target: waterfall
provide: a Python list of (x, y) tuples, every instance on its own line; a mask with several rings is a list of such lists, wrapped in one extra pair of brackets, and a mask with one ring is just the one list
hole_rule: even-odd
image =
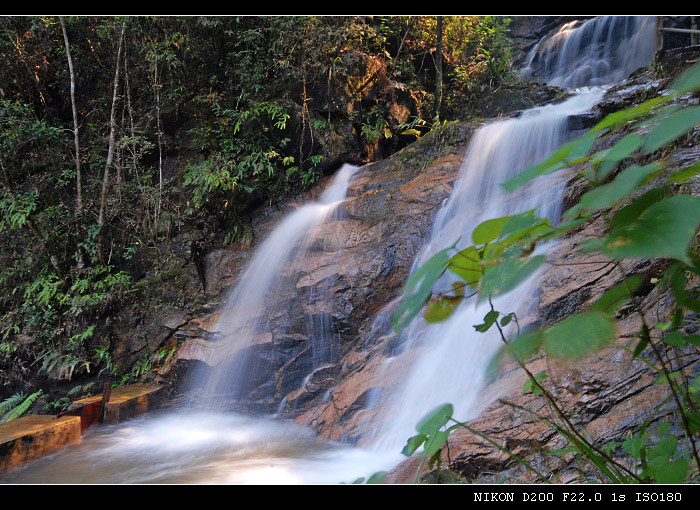
[[(204, 357), (204, 361), (213, 368), (199, 373), (195, 380), (195, 387), (204, 388), (205, 403), (214, 406), (220, 406), (224, 401), (240, 397), (250, 385), (246, 375), (257, 372), (249, 353), (250, 348), (271, 341), (270, 317), (277, 296), (286, 283), (284, 273), (297, 257), (303, 257), (309, 246), (314, 229), (330, 217), (345, 198), (348, 187), (357, 167), (346, 164), (336, 174), (328, 187), (316, 202), (304, 204), (283, 219), (255, 251), (243, 271), (231, 293), (214, 329), (223, 337), (211, 346)], [(327, 363), (334, 352), (333, 346), (334, 340), (329, 318), (321, 314), (310, 319), (308, 327), (314, 365)], [(311, 297), (323, 301), (324, 295)]]
[[(541, 177), (532, 185), (511, 196), (503, 192), (500, 185), (530, 165), (540, 161), (572, 136), (567, 127), (567, 118), (590, 110), (602, 97), (606, 89), (602, 86), (623, 78), (637, 67), (651, 62), (653, 42), (653, 24), (646, 18), (601, 17), (580, 24), (568, 23), (552, 37), (543, 39), (531, 52), (526, 72), (544, 78), (548, 83), (571, 87), (595, 84), (597, 88), (580, 88), (568, 99), (560, 103), (531, 109), (514, 118), (492, 122), (482, 127), (473, 135), (455, 188), (437, 215), (431, 237), (415, 258), (414, 270), (435, 253), (461, 239), (459, 249), (469, 246), (470, 232), (484, 220), (532, 210), (556, 223), (560, 217), (564, 182), (558, 182), (556, 175)], [(381, 411), (374, 414), (391, 418), (375, 429), (373, 440), (375, 451), (398, 452), (421, 417), (438, 405), (449, 402), (454, 405), (456, 418), (466, 420), (474, 417), (491, 401), (482, 395), (488, 363), (502, 344), (495, 327), (486, 334), (476, 332), (472, 326), (479, 324), (490, 307), (471, 300), (462, 303), (450, 318), (441, 323), (428, 325), (420, 316), (400, 335), (401, 350), (418, 349), (419, 353), (400, 389), (378, 395), (372, 404)], [(523, 311), (535, 304), (539, 275), (535, 274), (512, 292), (495, 300), (494, 307), (502, 312)], [(439, 290), (447, 291), (455, 278), (448, 273), (436, 284)], [(398, 355), (386, 361), (387, 367), (398, 360)]]
[(573, 21), (564, 25), (552, 36), (544, 38), (532, 48), (527, 57), (527, 65), (523, 71), (524, 75), (544, 80), (553, 85), (567, 88), (602, 85), (618, 82), (638, 68), (649, 64), (653, 58), (654, 48), (654, 27), (653, 18), (641, 16), (606, 16), (594, 18), (585, 22)]

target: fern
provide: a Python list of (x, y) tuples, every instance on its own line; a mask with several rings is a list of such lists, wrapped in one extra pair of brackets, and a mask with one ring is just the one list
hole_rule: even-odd
[(18, 393), (11, 396), (0, 403), (0, 416), (8, 412), (15, 407), (20, 404), (25, 397), (22, 393)]
[(29, 408), (43, 392), (40, 390), (28, 396), (21, 393), (16, 394), (3, 401), (0, 405), (0, 413), (5, 413), (0, 419), (0, 423), (8, 422), (17, 418), (24, 414)]

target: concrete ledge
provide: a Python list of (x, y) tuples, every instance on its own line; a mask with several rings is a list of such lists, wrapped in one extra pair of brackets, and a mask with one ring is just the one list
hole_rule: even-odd
[(66, 416), (58, 418), (51, 415), (30, 415), (0, 425), (0, 472), (15, 468), (30, 460), (52, 453), (64, 446), (79, 440), (81, 436), (81, 419), (76, 416)]
[[(157, 408), (162, 402), (165, 396), (165, 391), (163, 386), (143, 384), (134, 384), (111, 389), (110, 401), (105, 404), (104, 423), (118, 423)], [(68, 412), (73, 415), (81, 417), (82, 429), (97, 423), (102, 395), (98, 395), (74, 402)]]

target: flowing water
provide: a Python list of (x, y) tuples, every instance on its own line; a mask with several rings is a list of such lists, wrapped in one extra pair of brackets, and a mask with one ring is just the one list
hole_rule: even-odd
[[(274, 298), (280, 291), (282, 286), (291, 284), (282, 277), (283, 271), (306, 253), (315, 227), (332, 217), (338, 206), (344, 199), (351, 180), (357, 170), (356, 166), (346, 164), (336, 174), (333, 180), (317, 201), (303, 205), (287, 216), (257, 248), (236, 284), (214, 329), (224, 337), (207, 353), (205, 361), (214, 369), (203, 371), (195, 377), (194, 386), (204, 388), (203, 394), (209, 406), (217, 409), (225, 401), (236, 397), (246, 386), (245, 376), (256, 368), (248, 366), (251, 362), (245, 351), (253, 345), (267, 341), (270, 337), (269, 319)], [(316, 366), (331, 361), (334, 340), (329, 320), (322, 314), (317, 316), (308, 324), (308, 335), (312, 340), (313, 362)], [(323, 295), (311, 298), (323, 300)]]
[[(454, 403), (456, 415), (464, 420), (474, 416), (487, 403), (481, 395), (487, 364), (500, 344), (498, 338), (474, 332), (473, 325), (481, 322), (486, 310), (470, 302), (463, 303), (447, 322), (428, 326), (418, 318), (404, 333), (403, 349), (422, 348), (422, 353), (398, 392), (376, 395), (373, 405), (391, 412), (391, 423), (375, 430), (373, 447), (364, 450), (318, 440), (308, 430), (280, 421), (222, 412), (185, 411), (159, 414), (88, 432), (80, 443), (0, 477), (2, 483), (325, 483), (346, 482), (396, 464), (406, 438), (413, 434), (415, 423), (434, 406), (447, 402)], [(462, 238), (466, 246), (472, 229), (483, 220), (537, 208), (539, 213), (556, 222), (560, 213), (563, 184), (552, 177), (541, 179), (523, 192), (506, 197), (498, 186), (528, 165), (541, 159), (572, 135), (567, 129), (567, 116), (588, 111), (601, 98), (605, 88), (576, 89), (572, 97), (557, 104), (531, 109), (518, 117), (490, 123), (474, 133), (455, 189), (438, 214), (430, 238), (415, 260), (415, 268), (439, 250)], [(270, 300), (284, 283), (280, 269), (305, 254), (312, 229), (331, 218), (357, 169), (346, 165), (317, 202), (304, 205), (284, 219), (256, 251), (232, 293), (218, 327), (223, 337), (207, 359), (215, 368), (203, 382), (215, 408), (219, 398), (237, 390), (247, 357), (241, 355), (233, 365), (219, 362), (264, 340), (269, 333), (268, 317)], [(529, 54), (524, 73), (563, 87), (599, 86), (616, 82), (651, 60), (653, 49), (653, 22), (643, 17), (603, 17), (568, 25), (536, 45)], [(314, 349), (314, 365), (334, 361), (334, 336), (329, 321), (320, 316), (309, 323), (309, 333)], [(531, 303), (539, 275), (533, 275), (527, 283), (495, 302), (497, 310), (518, 310)], [(449, 276), (439, 285), (450, 285)]]
[(554, 35), (544, 38), (532, 48), (528, 55), (524, 75), (543, 80), (552, 85), (568, 88), (611, 84), (622, 80), (639, 67), (648, 65), (653, 60), (654, 44), (654, 17), (636, 16), (605, 16), (594, 18), (584, 22), (574, 21), (566, 24)]
[[(587, 112), (603, 95), (603, 89), (585, 89), (560, 104), (531, 109), (517, 118), (490, 123), (475, 133), (469, 145), (459, 179), (452, 194), (438, 214), (431, 238), (416, 259), (416, 267), (439, 251), (452, 245), (461, 237), (457, 249), (469, 247), (471, 230), (485, 220), (536, 209), (538, 214), (556, 222), (560, 214), (563, 185), (552, 177), (541, 179), (530, 189), (510, 198), (499, 186), (528, 166), (541, 160), (568, 138), (567, 120), (570, 115)], [(484, 334), (475, 331), (473, 325), (480, 324), (490, 308), (487, 302), (477, 306), (473, 300), (462, 304), (449, 319), (441, 323), (428, 325), (420, 318), (416, 318), (403, 335), (402, 350), (424, 347), (410, 375), (396, 395), (380, 395), (374, 405), (384, 406), (396, 403), (390, 424), (376, 431), (378, 450), (399, 451), (407, 438), (413, 434), (414, 426), (426, 412), (441, 404), (453, 403), (458, 419), (470, 419), (480, 408), (479, 392), (483, 389), (488, 362), (502, 344), (496, 327)], [(514, 291), (494, 301), (494, 307), (502, 312), (521, 311), (533, 300), (538, 281), (536, 273)], [(436, 291), (447, 291), (456, 279), (447, 273), (436, 285)]]

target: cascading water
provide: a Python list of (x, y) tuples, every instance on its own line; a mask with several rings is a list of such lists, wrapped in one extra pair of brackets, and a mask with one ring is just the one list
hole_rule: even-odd
[[(314, 228), (329, 218), (344, 199), (350, 182), (358, 167), (346, 164), (337, 173), (333, 181), (316, 202), (305, 204), (287, 216), (257, 249), (239, 279), (215, 328), (223, 336), (208, 352), (203, 360), (214, 368), (201, 373), (195, 380), (195, 386), (204, 388), (200, 395), (209, 406), (218, 407), (224, 401), (237, 397), (246, 387), (246, 374), (257, 371), (246, 350), (257, 343), (269, 341), (271, 337), (269, 319), (275, 296), (285, 282), (283, 275), (285, 268), (293, 264), (296, 257), (303, 257), (308, 247)], [(312, 316), (308, 327), (314, 365), (328, 362), (333, 352), (333, 335), (328, 318), (321, 314)], [(312, 296), (312, 299), (323, 299), (323, 296)]]
[[(499, 186), (528, 166), (541, 160), (568, 138), (568, 116), (586, 112), (603, 97), (603, 89), (583, 91), (560, 104), (531, 109), (517, 118), (490, 123), (477, 131), (470, 142), (460, 178), (448, 200), (438, 214), (430, 240), (422, 249), (414, 264), (419, 266), (438, 251), (452, 245), (461, 236), (457, 249), (470, 246), (470, 232), (480, 223), (489, 219), (537, 209), (537, 214), (557, 222), (560, 213), (563, 184), (550, 177), (537, 182), (537, 186), (510, 198)], [(486, 334), (474, 332), (473, 326), (482, 322), (484, 316), (490, 308), (488, 303), (479, 305), (469, 302), (462, 304), (450, 318), (442, 323), (429, 325), (417, 317), (403, 334), (402, 349), (422, 348), (419, 358), (398, 394), (377, 396), (381, 406), (395, 406), (389, 424), (377, 431), (376, 449), (399, 451), (421, 417), (429, 410), (443, 403), (452, 403), (460, 420), (472, 418), (479, 409), (479, 396), (484, 384), (486, 368), (491, 358), (502, 344), (495, 327)], [(536, 274), (514, 291), (494, 301), (495, 308), (504, 312), (519, 311), (529, 304), (537, 284)], [(451, 283), (457, 279), (446, 273), (435, 290), (449, 291)]]
[(573, 21), (562, 26), (558, 32), (550, 37), (546, 37), (533, 47), (528, 55), (524, 75), (543, 80), (552, 85), (568, 88), (609, 84), (622, 80), (638, 68), (649, 64), (652, 59), (654, 50), (654, 25), (653, 18), (640, 16), (607, 16), (594, 18), (585, 22)]
[[(471, 230), (484, 220), (538, 209), (537, 213), (556, 223), (561, 212), (563, 184), (556, 182), (552, 176), (540, 178), (535, 184), (509, 197), (499, 186), (530, 165), (542, 160), (571, 136), (567, 117), (586, 112), (603, 97), (605, 88), (580, 88), (566, 101), (529, 110), (516, 118), (491, 123), (478, 130), (473, 136), (455, 189), (438, 214), (430, 240), (420, 251), (414, 264), (414, 269), (434, 254), (461, 239), (458, 248), (469, 247)], [(402, 334), (402, 349), (422, 349), (400, 389), (392, 394), (378, 395), (372, 405), (388, 408), (391, 419), (374, 431), (374, 450), (388, 452), (399, 451), (422, 416), (435, 407), (448, 402), (454, 405), (456, 417), (464, 420), (472, 418), (491, 401), (481, 393), (485, 385), (486, 370), (490, 360), (502, 344), (498, 332), (493, 329), (486, 334), (474, 332), (473, 326), (479, 324), (490, 307), (470, 301), (464, 303), (443, 323), (428, 325), (418, 317)], [(542, 41), (530, 53), (526, 73), (538, 75), (550, 84), (571, 87), (610, 84), (627, 76), (631, 71), (650, 62), (653, 54), (653, 23), (649, 18), (621, 17), (601, 17), (580, 24), (568, 23), (552, 37)], [(494, 301), (495, 308), (505, 312), (522, 311), (532, 304), (539, 277), (536, 273), (514, 291)], [(447, 292), (454, 278), (447, 273), (437, 285)]]

